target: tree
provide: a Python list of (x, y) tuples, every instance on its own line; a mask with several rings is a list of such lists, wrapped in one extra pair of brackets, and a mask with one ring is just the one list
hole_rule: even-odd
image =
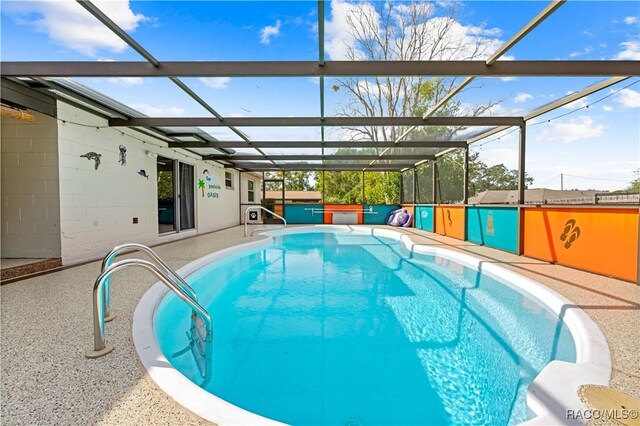
[[(440, 2), (437, 7), (435, 2), (409, 2), (375, 1), (353, 5), (346, 14), (346, 32), (343, 44), (343, 57), (332, 59), (387, 61), (469, 60), (487, 57), (498, 42), (480, 27), (461, 36), (460, 27), (456, 19), (459, 8), (458, 2)], [(350, 77), (338, 78), (332, 87), (334, 91), (344, 93), (344, 98), (336, 114), (349, 117), (376, 117), (380, 116), (397, 117), (423, 116), (460, 82), (457, 78), (410, 76), (390, 77)], [(424, 127), (414, 130), (400, 126), (365, 126), (361, 127), (345, 127), (341, 129), (353, 140), (365, 140), (394, 142), (403, 137), (407, 139), (434, 138), (451, 141), (464, 127)], [(449, 101), (434, 112), (434, 116), (479, 115), (489, 112), (498, 103), (492, 101), (472, 107), (463, 107), (459, 101)], [(397, 187), (391, 188), (391, 183), (398, 184), (400, 178), (398, 173), (381, 172), (371, 183), (372, 188), (383, 188), (381, 197), (375, 189), (371, 198), (377, 201), (396, 199)], [(440, 171), (440, 184), (445, 188), (454, 188), (462, 194), (462, 175), (445, 164)], [(434, 149), (388, 149), (388, 154), (407, 153), (430, 155), (434, 153)], [(383, 153), (383, 148), (372, 148), (375, 154)], [(494, 170), (497, 175), (502, 170)], [(379, 163), (385, 162), (383, 156)]]
[[(478, 152), (471, 152), (469, 156), (469, 195), (471, 196), (486, 190), (514, 190), (518, 188), (518, 170), (509, 170), (502, 164), (488, 166), (480, 160)], [(456, 150), (438, 158), (437, 162), (438, 182), (437, 188), (438, 196), (436, 202), (443, 203), (459, 202), (463, 199), (464, 167), (464, 153), (460, 150)], [(417, 169), (419, 202), (433, 202), (432, 185), (432, 162)], [(533, 182), (533, 178), (525, 175), (525, 187), (529, 187)]]
[[(375, 1), (350, 8), (346, 15), (347, 27), (342, 52), (345, 60), (402, 61), (469, 60), (486, 57), (496, 46), (497, 40), (491, 38), (480, 27), (473, 33), (459, 34), (460, 27), (456, 19), (460, 5), (456, 2), (441, 2), (439, 6), (434, 3), (413, 1), (408, 3)], [(458, 78), (429, 78), (422, 76), (389, 77), (348, 77), (336, 79), (333, 90), (345, 92), (345, 98), (337, 114), (344, 116), (378, 116), (405, 117), (422, 115), (458, 84)], [(405, 127), (366, 126), (345, 128), (352, 138), (378, 141), (395, 141), (409, 129)], [(449, 102), (434, 115), (454, 115), (462, 109), (460, 102)], [(489, 110), (496, 103), (490, 102), (473, 108), (467, 114), (478, 115)], [(443, 137), (449, 138), (457, 129), (438, 129)]]
[[(308, 171), (288, 171), (284, 172), (265, 172), (265, 179), (284, 179), (285, 190), (306, 191), (316, 190), (316, 186), (315, 182), (316, 178), (316, 172)], [(278, 191), (282, 189), (280, 182), (266, 182), (266, 190), (271, 191)]]
[(316, 184), (315, 186), (316, 172), (298, 171), (288, 171), (284, 173), (285, 185), (285, 190), (308, 191), (315, 190)]
[[(328, 171), (318, 174), (318, 189), (324, 188), (324, 203), (347, 204), (396, 204), (400, 202), (399, 188), (400, 178), (400, 172), (371, 172), (351, 171)], [(363, 192), (363, 177), (364, 179), (364, 195)]]
[(639, 169), (634, 172), (634, 174), (638, 175), (638, 177), (631, 181), (631, 182), (628, 187), (624, 189), (624, 192), (631, 193), (640, 193), (640, 169)]
[(636, 193), (640, 193), (640, 178), (637, 178), (631, 182), (630, 186), (625, 189), (625, 192)]

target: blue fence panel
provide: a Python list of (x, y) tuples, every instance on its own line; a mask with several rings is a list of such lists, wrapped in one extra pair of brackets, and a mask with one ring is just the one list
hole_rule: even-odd
[(518, 209), (513, 207), (508, 208), (494, 207), (473, 207), (469, 206), (466, 211), (467, 213), (467, 240), (474, 243), (488, 246), (516, 253), (518, 249)]
[(284, 216), (288, 224), (323, 224), (323, 205), (319, 204), (286, 204), (284, 207)]
[(415, 213), (414, 224), (415, 228), (421, 229), (430, 232), (434, 232), (434, 206), (415, 206)]
[(385, 224), (389, 213), (400, 208), (400, 205), (364, 205), (364, 214), (363, 216), (364, 224)]

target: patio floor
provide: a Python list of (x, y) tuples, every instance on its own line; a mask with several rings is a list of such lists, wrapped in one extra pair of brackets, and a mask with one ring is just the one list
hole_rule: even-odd
[[(4, 424), (205, 424), (202, 420), (176, 404), (150, 381), (139, 362), (132, 342), (131, 327), (133, 312), (141, 296), (157, 280), (142, 269), (131, 269), (112, 278), (112, 307), (119, 317), (106, 325), (107, 339), (117, 347), (109, 356), (95, 360), (86, 359), (83, 352), (92, 345), (91, 287), (100, 270), (100, 261), (4, 285), (1, 289), (1, 323), (0, 352), (2, 364), (1, 398), (2, 404), (0, 415)], [(601, 328), (608, 340), (613, 358), (612, 386), (640, 399), (640, 287), (633, 284), (535, 260), (449, 238), (412, 229), (402, 229), (416, 244), (441, 246), (475, 255), (488, 262), (495, 262), (542, 283), (567, 297), (587, 312)], [(250, 240), (242, 237), (243, 230), (241, 226), (159, 246), (154, 250), (175, 269), (210, 252)]]

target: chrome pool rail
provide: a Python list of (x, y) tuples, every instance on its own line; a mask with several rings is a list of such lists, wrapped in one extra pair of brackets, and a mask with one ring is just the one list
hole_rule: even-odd
[[(194, 301), (197, 301), (197, 296), (193, 289), (151, 249), (144, 245), (137, 243), (127, 243), (114, 247), (103, 259), (101, 269), (101, 273), (105, 272), (111, 265), (114, 259), (124, 251), (132, 250), (132, 252), (139, 251), (143, 251), (153, 259), (161, 269), (178, 281), (179, 285), (190, 295)], [(104, 298), (103, 296), (104, 305), (105, 321), (108, 322), (115, 318), (115, 314), (111, 314), (110, 303), (110, 281), (107, 275), (105, 287), (104, 288)]]
[[(271, 214), (279, 219), (283, 221), (283, 227), (277, 229), (283, 229), (287, 227), (287, 222), (285, 218), (266, 208), (262, 206), (252, 206), (245, 209), (244, 232), (244, 237), (248, 237), (248, 224), (249, 212), (254, 211), (258, 211), (262, 210)], [(262, 229), (257, 229), (251, 232), (251, 237), (256, 232)]]
[[(168, 274), (152, 262), (140, 259), (126, 259), (112, 264), (96, 278), (93, 288), (93, 320), (94, 342), (93, 348), (85, 352), (86, 358), (97, 358), (108, 354), (114, 349), (114, 345), (106, 343), (105, 332), (104, 288), (109, 277), (115, 272), (129, 266), (137, 266), (145, 268), (155, 274), (160, 280), (165, 285), (191, 308), (191, 324), (189, 336), (190, 346), (201, 374), (207, 383), (211, 376), (212, 338), (212, 322), (210, 314), (196, 301), (195, 292), (193, 295), (180, 284), (181, 279), (176, 281), (173, 276), (178, 274), (172, 271)], [(187, 286), (192, 293), (194, 291)], [(198, 358), (199, 354), (203, 359)], [(193, 348), (197, 348), (197, 353)]]

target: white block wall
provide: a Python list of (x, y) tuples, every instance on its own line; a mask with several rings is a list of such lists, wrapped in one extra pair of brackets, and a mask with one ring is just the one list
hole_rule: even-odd
[[(137, 242), (150, 245), (207, 232), (239, 224), (239, 196), (237, 187), (233, 190), (225, 190), (223, 167), (217, 163), (201, 161), (197, 156), (170, 148), (159, 140), (125, 128), (107, 128), (106, 120), (66, 104), (58, 102), (59, 118), (68, 122), (58, 124), (60, 180), (60, 215), (63, 264), (101, 257), (116, 245), (126, 242)], [(176, 159), (195, 166), (195, 189), (196, 229), (163, 236), (158, 235), (157, 186), (156, 157), (147, 155), (147, 151), (167, 158)], [(206, 189), (204, 198), (197, 184), (205, 169), (209, 170), (212, 179), (222, 189), (212, 190)], [(91, 151), (102, 154), (99, 170), (94, 170), (94, 162), (79, 156)], [(127, 163), (124, 167), (118, 163), (120, 144), (127, 147)], [(142, 177), (137, 173), (144, 168), (149, 178)], [(217, 198), (207, 196), (208, 192), (217, 192)], [(133, 217), (138, 217), (138, 224), (133, 223)], [(79, 126), (70, 122), (85, 124)]]
[[(239, 172), (230, 169), (233, 175), (234, 186), (233, 189), (226, 189), (225, 184), (225, 170), (221, 165), (210, 162), (199, 162), (196, 168), (196, 183), (200, 178), (205, 181), (204, 197), (203, 191), (196, 186), (196, 196), (197, 214), (196, 221), (199, 233), (201, 233), (232, 226), (239, 224), (239, 192), (237, 184)], [(204, 174), (204, 170), (208, 170), (211, 180), (207, 180)], [(214, 198), (214, 194), (217, 194), (217, 198)], [(216, 189), (219, 185), (220, 189)]]
[(6, 258), (59, 258), (61, 254), (60, 231), (60, 203), (59, 199), (57, 123), (54, 118), (34, 112), (35, 122), (29, 122), (3, 117), (0, 124), (1, 182), (2, 205), (1, 212), (1, 257)]
[[(241, 188), (241, 194), (242, 204), (249, 204), (248, 197), (248, 181), (251, 180), (254, 182), (254, 191), (255, 195), (254, 200), (252, 203), (259, 204), (261, 203), (262, 191), (262, 182), (261, 175), (245, 172), (241, 174), (242, 179)], [(250, 206), (244, 205), (242, 209), (241, 223), (244, 223), (245, 217), (245, 210)]]

